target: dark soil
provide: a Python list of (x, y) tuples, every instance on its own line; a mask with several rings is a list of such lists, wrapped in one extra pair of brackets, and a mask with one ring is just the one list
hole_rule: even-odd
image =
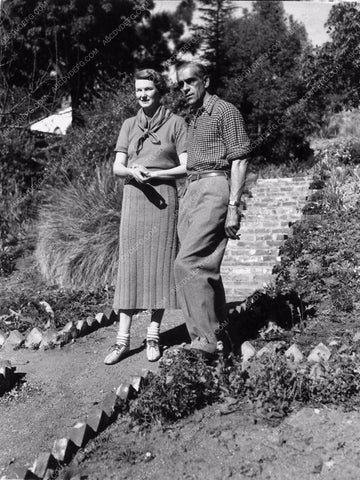
[[(290, 416), (277, 427), (257, 420), (244, 405), (233, 413), (225, 415), (221, 406), (211, 406), (165, 429), (158, 427), (147, 433), (141, 433), (124, 421), (119, 421), (76, 457), (72, 472), (79, 471), (82, 478), (90, 480), (156, 480), (161, 479), (222, 480), (229, 479), (244, 480), (249, 478), (265, 480), (318, 480), (355, 480), (359, 478), (360, 460), (358, 452), (358, 443), (360, 439), (360, 412), (345, 412), (338, 408), (303, 408)], [(66, 478), (63, 471), (62, 478)]]

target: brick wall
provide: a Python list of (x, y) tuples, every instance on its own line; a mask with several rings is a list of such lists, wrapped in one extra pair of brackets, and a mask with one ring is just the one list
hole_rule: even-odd
[(301, 211), (310, 192), (309, 187), (312, 177), (293, 177), (291, 178), (259, 179), (250, 186), (250, 194), (245, 196), (245, 202), (239, 240), (229, 240), (221, 270), (228, 301), (236, 301), (245, 299), (257, 289), (261, 288), (272, 279), (272, 268), (279, 260), (279, 248), (290, 231), (290, 225), (301, 217)]

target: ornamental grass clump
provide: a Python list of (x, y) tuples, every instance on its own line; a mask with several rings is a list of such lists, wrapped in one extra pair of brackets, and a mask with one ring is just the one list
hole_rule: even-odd
[(52, 188), (47, 191), (46, 199), (40, 208), (37, 235), (36, 257), (41, 271), (46, 280), (53, 284), (63, 287), (81, 290), (97, 290), (99, 287), (114, 283), (117, 271), (119, 229), (122, 193), (122, 182), (115, 180), (109, 163), (96, 169), (93, 179), (89, 181), (80, 178), (71, 182), (64, 182), (62, 186)]

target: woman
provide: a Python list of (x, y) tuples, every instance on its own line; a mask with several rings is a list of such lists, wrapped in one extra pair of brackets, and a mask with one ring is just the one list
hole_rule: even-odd
[(165, 82), (160, 74), (150, 68), (135, 73), (135, 89), (136, 97), (141, 107), (136, 116), (125, 120), (121, 128), (115, 150), (114, 174), (125, 179), (120, 229), (119, 267), (113, 307), (115, 311), (119, 310), (119, 328), (115, 344), (104, 360), (105, 364), (114, 364), (126, 355), (130, 347), (130, 331), (133, 314), (140, 310), (152, 309), (150, 326), (147, 331), (146, 347), (148, 361), (155, 361), (160, 358), (159, 331), (165, 308), (178, 309), (173, 271), (173, 265), (177, 251), (177, 232), (176, 228), (178, 207), (178, 199), (175, 179), (186, 175), (186, 122), (180, 117), (173, 114), (161, 104), (161, 98), (167, 88)]

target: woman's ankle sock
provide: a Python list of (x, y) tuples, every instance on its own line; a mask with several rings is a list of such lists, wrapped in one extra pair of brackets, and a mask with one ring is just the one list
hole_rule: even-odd
[(130, 333), (125, 334), (123, 333), (118, 333), (116, 339), (116, 344), (121, 345), (119, 344), (127, 346), (130, 344)]
[(159, 334), (160, 328), (158, 324), (152, 324), (148, 327), (147, 332), (147, 340), (154, 340), (158, 342), (159, 342)]

